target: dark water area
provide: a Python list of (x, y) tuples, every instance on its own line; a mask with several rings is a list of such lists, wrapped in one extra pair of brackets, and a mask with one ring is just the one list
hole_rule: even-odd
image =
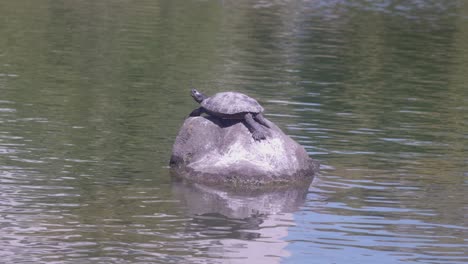
[[(468, 263), (468, 111), (468, 5), (461, 1), (412, 0), (408, 1), (308, 1), (165, 1), (19, 1), (0, 1), (0, 262), (7, 263), (348, 263)], [(266, 109), (265, 115), (306, 148), (311, 157), (321, 162), (321, 172), (309, 186), (266, 192), (240, 193), (171, 181), (168, 165), (172, 145), (183, 120), (197, 106), (188, 93), (192, 84), (209, 94), (227, 90), (243, 92), (257, 99)]]

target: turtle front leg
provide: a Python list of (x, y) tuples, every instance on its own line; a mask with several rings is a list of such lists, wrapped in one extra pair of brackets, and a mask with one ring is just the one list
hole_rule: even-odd
[(269, 124), (270, 121), (265, 118), (262, 113), (259, 113), (255, 115), (254, 119), (259, 123), (264, 126), (268, 128), (271, 128)]
[(245, 119), (247, 126), (251, 132), (252, 133), (252, 137), (256, 140), (259, 141), (266, 138), (266, 136), (260, 124), (255, 121), (252, 114), (251, 113), (247, 113), (245, 116)]
[(195, 109), (188, 115), (191, 117), (199, 116), (204, 112), (205, 112), (204, 108), (202, 107), (200, 107)]

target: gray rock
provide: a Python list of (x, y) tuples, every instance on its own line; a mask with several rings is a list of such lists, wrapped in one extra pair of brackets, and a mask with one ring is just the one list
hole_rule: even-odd
[(271, 127), (268, 131), (267, 139), (257, 141), (253, 139), (250, 132), (243, 121), (233, 120), (222, 120), (218, 118), (209, 116), (187, 117), (174, 143), (170, 165), (175, 176), (193, 182), (214, 185), (245, 186), (249, 187), (258, 186), (284, 184), (300, 184), (306, 181), (310, 181), (318, 170), (318, 163), (310, 158), (304, 148), (285, 134), (274, 123), (269, 122)]

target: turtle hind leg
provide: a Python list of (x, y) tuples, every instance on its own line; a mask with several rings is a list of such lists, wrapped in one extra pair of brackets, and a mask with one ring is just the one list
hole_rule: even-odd
[(204, 108), (202, 107), (200, 107), (195, 109), (188, 115), (191, 117), (199, 116), (204, 112), (205, 112)]
[(272, 128), (271, 127), (269, 124), (270, 121), (265, 118), (261, 113), (259, 113), (254, 116), (256, 117), (254, 117), (257, 122), (264, 126), (268, 128)]
[(247, 126), (251, 132), (252, 133), (252, 137), (256, 140), (259, 141), (266, 138), (266, 135), (261, 125), (255, 121), (252, 114), (251, 113), (247, 113), (245, 116), (245, 119)]

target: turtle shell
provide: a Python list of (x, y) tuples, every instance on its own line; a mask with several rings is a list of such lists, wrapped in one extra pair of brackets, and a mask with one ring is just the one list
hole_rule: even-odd
[(255, 113), (260, 113), (264, 111), (263, 107), (254, 99), (244, 94), (236, 92), (222, 92), (214, 95), (206, 99), (201, 102), (201, 106), (205, 108), (205, 109), (214, 113), (228, 115), (234, 115), (240, 113), (244, 113), (248, 112)]

